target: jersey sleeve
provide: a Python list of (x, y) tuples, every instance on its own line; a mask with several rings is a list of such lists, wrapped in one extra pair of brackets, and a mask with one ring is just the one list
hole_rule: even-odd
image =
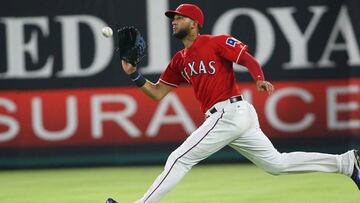
[(217, 51), (220, 56), (226, 59), (235, 63), (239, 63), (244, 52), (247, 51), (248, 46), (243, 43), (237, 39), (229, 35), (220, 35), (215, 38), (215, 46)]
[(167, 85), (173, 86), (174, 87), (178, 87), (182, 82), (183, 84), (184, 80), (181, 75), (179, 67), (179, 62), (180, 62), (177, 56), (178, 55), (175, 55), (170, 62), (165, 70), (161, 75), (158, 82), (161, 82)]

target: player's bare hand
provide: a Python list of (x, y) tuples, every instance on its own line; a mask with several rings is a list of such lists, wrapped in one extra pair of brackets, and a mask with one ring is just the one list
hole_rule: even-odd
[(258, 91), (260, 92), (264, 92), (264, 91), (268, 92), (269, 96), (270, 95), (272, 94), (274, 90), (274, 86), (269, 82), (267, 81), (259, 80), (257, 81), (256, 82), (256, 86)]
[(123, 69), (125, 73), (129, 75), (130, 74), (136, 71), (136, 67), (132, 65), (133, 64), (127, 62), (123, 60), (121, 60), (122, 66)]

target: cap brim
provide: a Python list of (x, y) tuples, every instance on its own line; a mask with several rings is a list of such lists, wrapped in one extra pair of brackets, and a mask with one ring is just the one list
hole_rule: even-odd
[(175, 15), (183, 15), (175, 11), (171, 10), (168, 11), (166, 11), (165, 14), (168, 18), (173, 19)]

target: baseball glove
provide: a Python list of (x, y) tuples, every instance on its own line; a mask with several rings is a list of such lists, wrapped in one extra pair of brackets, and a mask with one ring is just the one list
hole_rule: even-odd
[(136, 66), (142, 59), (145, 55), (145, 51), (146, 45), (144, 38), (142, 37), (140, 32), (134, 27), (124, 27), (117, 30), (118, 42), (118, 47), (119, 45), (118, 52), (119, 50), (120, 59), (132, 64), (134, 66)]

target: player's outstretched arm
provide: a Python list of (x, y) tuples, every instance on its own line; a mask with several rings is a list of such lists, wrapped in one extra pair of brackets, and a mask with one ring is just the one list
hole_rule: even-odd
[(249, 71), (252, 77), (256, 82), (256, 86), (258, 91), (261, 92), (268, 92), (269, 95), (273, 93), (274, 89), (274, 87), (270, 82), (266, 81), (262, 70), (260, 65), (256, 59), (246, 51), (243, 54), (239, 64), (240, 64), (246, 67)]
[(122, 61), (122, 67), (124, 71), (138, 87), (142, 88), (141, 89), (146, 95), (155, 100), (160, 100), (170, 92), (173, 88), (174, 87), (161, 83), (159, 83), (155, 84), (150, 81), (146, 79), (138, 72), (136, 67), (129, 63), (123, 60)]

